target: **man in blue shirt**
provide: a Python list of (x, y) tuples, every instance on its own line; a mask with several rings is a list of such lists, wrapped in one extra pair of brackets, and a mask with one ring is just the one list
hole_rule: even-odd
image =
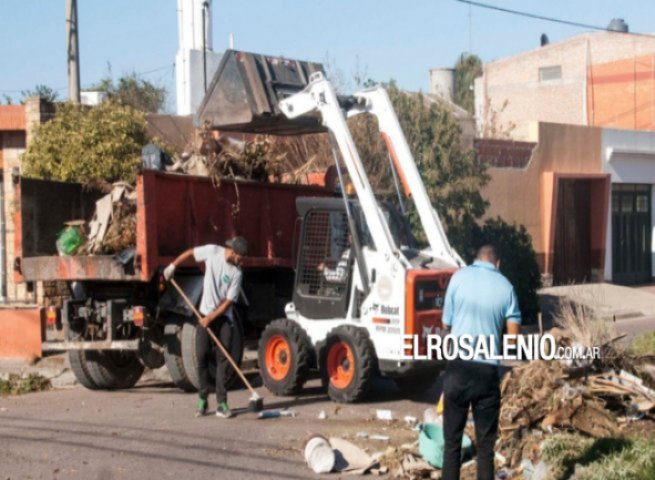
[[(456, 359), (448, 362), (443, 382), (444, 408), (443, 424), (445, 444), (443, 480), (459, 480), (461, 463), (461, 442), (468, 415), (469, 407), (472, 407), (475, 428), (478, 480), (492, 480), (494, 476), (494, 445), (496, 440), (500, 407), (500, 381), (498, 360), (477, 355), (471, 360)], [(500, 264), (494, 246), (484, 245), (479, 251), (473, 264), (456, 272), (448, 285), (443, 312), (443, 326), (454, 336), (470, 335), (474, 346), (480, 337), (485, 340), (492, 354), (500, 355), (503, 330), (515, 335), (520, 332), (521, 317), (515, 292), (511, 284), (498, 270)]]

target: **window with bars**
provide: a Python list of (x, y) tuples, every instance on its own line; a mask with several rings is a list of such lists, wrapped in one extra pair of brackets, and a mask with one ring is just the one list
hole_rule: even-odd
[(347, 218), (344, 212), (315, 210), (307, 214), (304, 220), (305, 224), (298, 267), (297, 289), (301, 295), (323, 297), (335, 299), (343, 297), (348, 288), (353, 257), (348, 232)]

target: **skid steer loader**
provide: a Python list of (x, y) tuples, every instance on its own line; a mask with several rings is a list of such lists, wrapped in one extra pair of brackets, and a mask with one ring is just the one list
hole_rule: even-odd
[[(437, 213), (433, 208), (387, 93), (379, 86), (363, 90), (349, 97), (339, 97), (317, 64), (289, 63), (289, 71), (302, 82), (294, 84), (274, 77), (265, 57), (259, 55), (257, 64), (249, 65), (239, 53), (230, 52), (233, 72), (241, 72), (241, 83), (236, 80), (238, 73), (223, 76), (233, 92), (230, 109), (241, 108), (249, 102), (254, 106), (240, 117), (244, 119), (234, 128), (260, 133), (299, 133), (326, 131), (330, 134), (342, 196), (329, 198), (300, 197), (295, 201), (301, 223), (292, 300), (286, 305), (284, 318), (273, 321), (266, 326), (259, 340), (258, 356), (260, 372), (266, 387), (277, 396), (298, 394), (312, 370), (318, 370), (330, 397), (337, 402), (354, 402), (364, 398), (376, 374), (392, 378), (403, 388), (419, 389), (432, 384), (441, 366), (438, 362), (411, 358), (412, 354), (425, 355), (425, 337), (439, 332), (446, 286), (455, 270), (465, 264), (451, 247)], [(413, 201), (429, 246), (419, 250), (408, 231), (408, 221), (376, 198), (348, 127), (346, 118), (362, 114), (374, 115), (388, 150), (401, 209), (409, 198)], [(218, 118), (218, 108), (212, 109), (208, 99), (200, 110), (200, 118)], [(344, 178), (346, 172), (354, 188), (355, 196), (346, 194)], [(213, 124), (218, 128), (228, 128), (227, 116), (222, 125)], [(218, 92), (221, 80), (218, 74), (214, 82)], [(407, 341), (408, 335), (419, 339), (415, 343)]]

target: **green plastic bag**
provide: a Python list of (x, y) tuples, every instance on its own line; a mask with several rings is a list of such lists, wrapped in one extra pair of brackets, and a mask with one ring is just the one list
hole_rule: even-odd
[(84, 239), (82, 234), (77, 226), (68, 226), (60, 231), (57, 236), (56, 245), (58, 253), (63, 256), (68, 255), (72, 255), (84, 244)]

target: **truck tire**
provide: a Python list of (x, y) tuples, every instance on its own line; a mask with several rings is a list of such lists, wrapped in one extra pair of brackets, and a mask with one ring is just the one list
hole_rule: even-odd
[(272, 322), (266, 327), (261, 336), (258, 349), (258, 361), (259, 369), (264, 385), (274, 394), (280, 396), (288, 396), (298, 393), (302, 388), (309, 374), (311, 355), (311, 345), (306, 333), (296, 322), (286, 319), (280, 319)]
[(98, 390), (99, 386), (95, 382), (91, 376), (83, 350), (70, 350), (68, 353), (69, 363), (74, 374), (78, 382), (87, 389), (94, 390)]
[[(182, 357), (185, 371), (190, 382), (193, 386), (195, 390), (199, 390), (198, 360), (198, 356), (196, 346), (196, 340), (197, 328), (203, 328), (194, 323), (185, 323), (182, 329), (181, 343), (182, 345)], [(244, 334), (242, 324), (237, 318), (234, 328), (230, 354), (238, 366), (241, 366), (244, 348)], [(210, 356), (210, 363), (208, 371), (210, 388), (215, 384), (216, 360), (215, 354), (213, 352)], [(228, 364), (228, 379), (226, 383), (229, 390), (237, 384), (239, 379), (237, 374), (232, 367)], [(219, 348), (214, 345), (214, 349)]]
[(327, 387), (329, 397), (334, 401), (341, 403), (352, 403), (362, 400), (368, 392), (370, 388), (377, 370), (377, 359), (374, 348), (367, 331), (350, 325), (342, 325), (331, 330), (326, 339), (325, 344), (321, 351), (321, 374), (323, 385)]
[(191, 392), (195, 390), (194, 386), (191, 382), (184, 367), (182, 355), (182, 346), (181, 339), (183, 324), (179, 323), (166, 323), (164, 331), (164, 358), (167, 369), (175, 386), (186, 392)]
[(145, 368), (140, 361), (136, 352), (120, 350), (109, 350), (107, 351), (86, 351), (84, 352), (90, 375), (99, 388), (108, 390), (127, 389), (133, 387), (141, 377)]

